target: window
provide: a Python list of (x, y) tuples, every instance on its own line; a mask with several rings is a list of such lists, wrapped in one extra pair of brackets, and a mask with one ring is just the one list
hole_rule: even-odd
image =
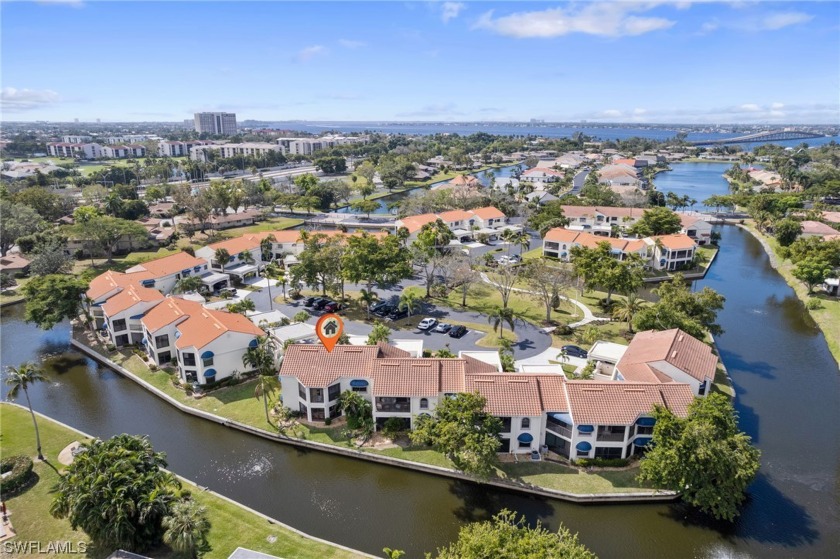
[(155, 336), (155, 346), (158, 348), (164, 347), (168, 347), (169, 345), (169, 339), (168, 335), (163, 335), (159, 336)]
[(114, 333), (115, 332), (122, 331), (126, 329), (126, 320), (124, 319), (121, 319), (113, 321), (112, 325)]
[(585, 451), (577, 450), (576, 452), (576, 456), (579, 457), (589, 457), (590, 453), (590, 451)]
[(184, 371), (185, 379), (188, 382), (197, 382), (197, 375), (196, 371), (192, 370), (187, 370), (189, 371)]
[(158, 354), (158, 363), (162, 365), (164, 364), (168, 364), (171, 360), (171, 354), (169, 351), (165, 351)]
[(595, 452), (595, 458), (612, 459), (621, 458), (623, 447), (596, 447)]
[(636, 429), (636, 434), (639, 435), (649, 435), (653, 433), (654, 426), (637, 426)]
[(518, 441), (518, 444), (519, 448), (530, 448), (532, 443), (530, 441), (526, 442), (522, 441)]
[(307, 400), (307, 391), (305, 387), (301, 384), (299, 382), (299, 397), (304, 400)]
[(202, 363), (204, 367), (209, 367), (213, 366), (214, 362), (214, 358), (212, 357), (207, 357), (209, 358), (204, 358), (202, 359)]
[(521, 429), (530, 429), (530, 419), (528, 418), (522, 418), (521, 423)]
[(509, 417), (502, 417), (498, 419), (500, 419), (502, 423), (502, 427), (501, 432), (504, 433), (509, 433), (511, 430), (511, 418)]
[(340, 395), (340, 384), (335, 384), (330, 386), (328, 390), (328, 401), (333, 401), (338, 399)]
[(707, 382), (705, 381), (700, 384), (698, 391), (698, 395), (702, 396), (706, 393)]
[(196, 364), (195, 357), (195, 353), (182, 353), (181, 355), (184, 366), (195, 366)]
[(302, 415), (302, 416), (307, 417), (307, 407), (302, 403), (300, 403), (299, 406), (299, 410)]
[(428, 399), (426, 398), (421, 398), (419, 403), (420, 409), (428, 409)]

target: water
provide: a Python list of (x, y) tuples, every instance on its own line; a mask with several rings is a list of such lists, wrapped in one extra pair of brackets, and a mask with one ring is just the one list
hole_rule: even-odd
[(723, 239), (720, 255), (700, 287), (708, 285), (724, 294), (728, 301), (718, 320), (726, 331), (717, 342), (737, 388), (741, 428), (753, 437), (763, 454), (760, 475), (750, 489), (750, 499), (735, 525), (722, 525), (697, 518), (680, 505), (582, 506), (521, 495), (271, 443), (178, 412), (134, 384), (68, 348), (68, 324), (45, 333), (23, 323), (21, 306), (2, 309), (2, 366), (45, 357), (50, 382), (30, 389), (35, 409), (101, 438), (124, 432), (148, 434), (156, 448), (167, 453), (171, 469), (195, 481), (313, 535), (376, 554), (385, 546), (406, 549), (412, 558), (454, 539), (462, 522), (484, 519), (504, 507), (519, 511), (533, 521), (539, 519), (552, 529), (564, 523), (601, 557), (667, 558), (698, 557), (812, 558), (835, 557), (840, 544), (840, 376), (823, 337), (789, 287), (773, 269), (757, 240), (731, 225), (722, 229)]
[[(415, 196), (438, 185), (449, 182), (451, 179), (444, 180), (431, 183), (426, 187), (417, 188), (409, 191), (391, 195), (377, 199), (379, 206), (370, 214), (397, 214), (396, 204), (400, 201), (410, 196)], [(496, 178), (511, 177), (514, 169), (518, 169), (520, 165), (513, 165), (496, 168), (492, 170)], [(492, 177), (484, 171), (477, 173), (473, 173), (485, 187), (489, 186)], [(337, 209), (336, 213), (352, 213), (356, 214), (361, 213), (354, 210), (348, 206)]]
[(715, 208), (706, 208), (702, 202), (713, 195), (729, 194), (729, 184), (722, 176), (725, 171), (731, 167), (732, 163), (670, 163), (671, 170), (660, 173), (652, 180), (658, 191), (665, 193), (671, 191), (678, 195), (686, 195), (698, 201), (696, 205), (691, 208), (702, 211)]

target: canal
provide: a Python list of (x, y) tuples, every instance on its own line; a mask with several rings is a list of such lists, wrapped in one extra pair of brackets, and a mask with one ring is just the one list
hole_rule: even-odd
[(724, 227), (721, 252), (707, 278), (700, 282), (722, 292), (728, 300), (719, 318), (726, 332), (717, 340), (737, 390), (741, 425), (762, 449), (762, 467), (740, 519), (732, 526), (702, 521), (678, 505), (582, 506), (532, 497), (275, 444), (181, 414), (134, 384), (68, 348), (68, 324), (44, 333), (22, 322), (22, 306), (2, 309), (2, 366), (44, 358), (51, 382), (31, 388), (34, 409), (103, 438), (123, 432), (149, 435), (156, 448), (167, 453), (171, 469), (238, 501), (314, 535), (376, 554), (385, 546), (406, 549), (412, 558), (452, 540), (462, 523), (485, 518), (506, 506), (555, 528), (561, 521), (602, 557), (830, 557), (840, 549), (840, 384), (836, 365), (819, 330), (781, 277), (772, 269), (759, 243), (741, 229)]

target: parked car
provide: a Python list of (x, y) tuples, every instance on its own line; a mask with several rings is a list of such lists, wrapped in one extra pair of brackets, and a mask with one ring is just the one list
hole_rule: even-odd
[(336, 312), (342, 309), (343, 307), (341, 303), (333, 301), (329, 301), (323, 308), (324, 312), (332, 313)]
[(418, 325), (418, 329), (423, 331), (432, 329), (437, 325), (438, 321), (434, 318), (423, 318)]
[(381, 301), (374, 304), (369, 308), (370, 312), (374, 314), (378, 314), (380, 310), (390, 306), (390, 304), (386, 301)]
[(313, 303), (313, 308), (317, 310), (322, 310), (328, 303), (332, 302), (332, 300), (328, 298), (317, 298)]
[(236, 289), (234, 288), (221, 288), (223, 289), (219, 290), (219, 295), (222, 297), (235, 297), (236, 295)]
[(382, 317), (386, 317), (397, 308), (393, 305), (389, 304), (385, 304), (372, 311), (374, 315)]
[(519, 255), (511, 255), (508, 260), (509, 263), (514, 264), (518, 264), (522, 262), (521, 256)]
[(317, 297), (309, 297), (305, 299), (304, 303), (303, 303), (305, 307), (312, 307)]
[(451, 328), (448, 333), (449, 336), (455, 338), (460, 338), (464, 336), (468, 332), (467, 328), (461, 325), (456, 325)]
[(388, 319), (393, 320), (399, 320), (408, 317), (408, 311), (404, 309), (397, 308), (393, 310), (388, 315)]
[(447, 333), (452, 329), (452, 325), (447, 323), (440, 323), (434, 328), (434, 332), (441, 333)]
[(587, 358), (588, 354), (586, 350), (574, 345), (566, 345), (561, 347), (561, 351), (564, 351), (566, 355), (573, 357), (583, 358)]
[(502, 264), (506, 264), (510, 262), (510, 257), (507, 255), (503, 255), (497, 258), (498, 263)]

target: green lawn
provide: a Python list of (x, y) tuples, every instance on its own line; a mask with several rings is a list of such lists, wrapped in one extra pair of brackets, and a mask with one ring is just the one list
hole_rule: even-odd
[[(209, 539), (212, 550), (204, 556), (208, 559), (222, 559), (227, 557), (239, 546), (286, 558), (347, 558), (360, 556), (309, 539), (285, 529), (217, 496), (202, 492), (195, 487), (193, 497), (207, 508), (212, 527)], [(57, 461), (58, 453), (71, 442), (82, 439), (80, 435), (44, 418), (39, 418), (38, 422), (44, 454), (48, 462), (36, 463), (34, 470), (38, 477), (38, 482), (20, 495), (6, 499), (11, 521), (17, 533), (17, 541), (39, 541), (45, 543), (59, 541), (90, 541), (83, 532), (72, 530), (69, 521), (54, 519), (48, 511), (52, 496), (49, 490), (58, 480), (62, 466)], [(28, 412), (14, 406), (0, 404), (0, 423), (3, 427), (0, 448), (3, 456), (21, 454), (34, 455), (34, 429)], [(167, 547), (150, 552), (155, 557), (169, 557), (173, 555)], [(100, 552), (88, 552), (91, 557), (105, 557), (113, 550), (104, 550)]]
[(638, 473), (638, 468), (632, 468), (628, 470), (604, 471), (594, 471), (590, 473), (556, 463), (545, 461), (536, 462), (522, 461), (518, 463), (502, 463), (501, 470), (505, 477), (534, 485), (562, 491), (581, 494), (598, 493), (625, 493), (649, 491), (650, 487), (641, 486), (636, 480)]
[(268, 231), (283, 230), (293, 228), (302, 224), (304, 220), (295, 218), (279, 218), (270, 218), (254, 225), (236, 228), (227, 229), (221, 232), (227, 237), (234, 238), (249, 233), (255, 233)]

